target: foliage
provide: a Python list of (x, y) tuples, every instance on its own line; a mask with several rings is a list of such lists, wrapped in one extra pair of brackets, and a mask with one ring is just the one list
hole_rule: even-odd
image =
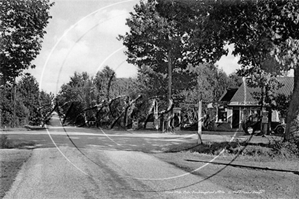
[(239, 88), (242, 84), (242, 78), (240, 75), (239, 77), (237, 73), (230, 73), (232, 74), (228, 74), (230, 75), (228, 76), (230, 80), (229, 79), (229, 83), (228, 87), (231, 88)]
[(0, 88), (1, 90), (1, 96), (2, 98), (0, 102), (1, 114), (1, 121), (0, 126), (21, 126), (26, 124), (35, 125), (40, 125), (43, 121), (43, 116), (50, 112), (52, 104), (53, 95), (47, 93), (43, 91), (39, 92), (39, 86), (36, 80), (33, 76), (29, 74), (24, 74), (21, 78), (17, 83), (16, 87), (18, 92), (16, 96), (16, 121), (14, 121), (13, 114), (13, 108), (14, 110), (13, 101), (13, 86), (6, 85)]
[(281, 116), (285, 118), (287, 117), (287, 115), (289, 104), (291, 97), (291, 95), (287, 96), (282, 94), (278, 94), (278, 97), (277, 95), (275, 100), (276, 102), (276, 106), (273, 108), (279, 111)]
[[(33, 141), (28, 141), (20, 139), (10, 139), (5, 135), (1, 134), (3, 135), (0, 135), (0, 149), (20, 149), (24, 148), (23, 149), (29, 146), (33, 147), (36, 143)], [(23, 160), (22, 161), (23, 163)]]
[[(228, 51), (223, 48), (227, 43), (216, 30), (219, 30), (219, 23), (213, 23), (206, 10), (201, 8), (193, 8), (178, 1), (142, 1), (134, 7), (134, 12), (130, 13), (130, 18), (127, 19), (127, 24), (131, 30), (124, 35), (120, 35), (118, 39), (123, 41), (123, 43), (127, 48), (126, 54), (128, 62), (137, 65), (139, 69), (138, 79), (140, 90), (147, 96), (165, 101), (164, 106), (167, 107), (168, 79), (170, 78), (168, 70), (171, 64), (172, 70), (172, 98), (174, 99), (175, 105), (188, 100), (196, 101), (203, 97), (207, 101), (217, 101), (220, 96), (228, 85), (235, 85), (235, 83), (229, 80), (225, 73), (221, 71), (209, 69), (201, 69), (199, 65), (203, 64), (209, 67)], [(198, 71), (192, 70), (196, 66)], [(215, 89), (210, 91), (211, 86)]]
[(178, 26), (172, 18), (174, 13), (170, 13), (171, 16), (162, 17), (158, 11), (157, 12), (158, 5), (156, 1), (143, 2), (141, 0), (140, 5), (136, 5), (134, 8), (135, 13), (130, 13), (131, 18), (127, 19), (127, 24), (131, 29), (130, 33), (127, 33), (123, 36), (119, 36), (119, 40), (123, 40), (123, 44), (129, 49), (125, 52), (128, 57), (128, 62), (138, 65), (140, 68), (144, 65), (151, 66), (155, 70), (166, 74), (167, 69), (167, 65), (168, 55), (169, 50), (174, 50), (173, 54), (176, 54), (175, 51), (180, 51), (180, 48), (174, 48), (182, 46), (181, 38), (184, 33), (179, 30), (175, 28)]
[(258, 158), (261, 157), (265, 159), (267, 158), (278, 159), (295, 159), (299, 158), (299, 143), (298, 141), (286, 143), (282, 142), (282, 138), (276, 137), (269, 137), (270, 141), (268, 144), (258, 143), (250, 143), (245, 141), (241, 142), (207, 142), (202, 145), (199, 145), (189, 150), (192, 152), (195, 152), (207, 154), (218, 155), (223, 151), (224, 154), (231, 154), (236, 156), (238, 154), (244, 156), (250, 156)]
[[(54, 3), (52, 3), (48, 0), (1, 0), (0, 3), (1, 8), (0, 11), (0, 76), (1, 80), (0, 85), (4, 85), (1, 89), (1, 93), (3, 97), (1, 101), (1, 120), (0, 125), (9, 126), (22, 125), (27, 123), (34, 124), (39, 124), (41, 119), (39, 115), (38, 106), (38, 96), (39, 94), (38, 87), (31, 77), (25, 75), (19, 84), (16, 86), (16, 77), (20, 76), (25, 69), (36, 67), (31, 63), (39, 53), (41, 49), (41, 45), (45, 32), (48, 21), (51, 17), (49, 14), (49, 10)], [(17, 93), (16, 91), (21, 91), (21, 93)]]
[(193, 67), (192, 71), (196, 73), (197, 77), (197, 86), (182, 91), (182, 95), (184, 96), (184, 101), (186, 102), (190, 102), (197, 103), (199, 99), (207, 103), (214, 103), (218, 102), (219, 99), (226, 90), (228, 88), (235, 87), (239, 84), (234, 81), (238, 81), (239, 80), (234, 80), (231, 78), (227, 76), (227, 74), (216, 66), (212, 64), (201, 64), (201, 65), (194, 67)]
[[(127, 48), (126, 54), (128, 58), (127, 61), (136, 65), (139, 67), (139, 80), (150, 87), (148, 94), (152, 97), (156, 96), (167, 103), (167, 91), (168, 80), (172, 82), (171, 88), (172, 96), (175, 101), (181, 98), (181, 94), (182, 90), (191, 89), (196, 86), (196, 74), (190, 72), (187, 68), (189, 64), (193, 64), (211, 61), (211, 55), (203, 52), (200, 53), (195, 45), (197, 41), (191, 42), (191, 36), (196, 34), (194, 27), (188, 27), (194, 25), (190, 22), (194, 17), (193, 10), (186, 6), (179, 4), (167, 2), (160, 2), (152, 1), (142, 2), (134, 7), (134, 13), (130, 13), (131, 17), (127, 19), (127, 24), (131, 31), (120, 37), (119, 38)], [(206, 37), (206, 48), (212, 47), (209, 42), (209, 37)], [(167, 71), (171, 69), (171, 74)]]
[[(78, 115), (87, 107), (91, 106), (95, 104), (92, 100), (92, 94), (91, 80), (89, 76), (86, 72), (80, 73), (75, 72), (73, 76), (69, 78), (71, 79), (70, 80), (67, 84), (63, 84), (59, 93), (57, 97), (59, 103), (63, 110), (64, 114), (68, 114), (72, 117), (75, 122), (76, 120)], [(72, 109), (69, 108), (72, 107)]]
[[(240, 64), (245, 67), (261, 67), (265, 61), (270, 61), (270, 59), (274, 59), (270, 52), (274, 50), (274, 47), (279, 46), (289, 38), (298, 39), (298, 1), (289, 1), (283, 0), (279, 1), (275, 0), (251, 1), (225, 1), (205, 2), (208, 4), (213, 4), (213, 8), (209, 12), (211, 21), (218, 21), (221, 27), (218, 31), (229, 44), (234, 44), (233, 54), (240, 55)], [(281, 65), (282, 69), (287, 70), (289, 66)], [(202, 7), (200, 3), (198, 7)]]
[(40, 91), (39, 94), (39, 106), (38, 110), (40, 114), (42, 125), (48, 123), (50, 119), (49, 115), (51, 112), (53, 108), (53, 103), (54, 97), (53, 93), (51, 93), (49, 94), (44, 91)]
[(6, 135), (2, 134), (0, 136), (0, 149), (2, 149), (7, 148), (9, 140), (8, 142), (8, 140)]
[[(121, 125), (121, 117), (128, 114), (130, 99), (133, 99), (137, 97), (135, 80), (128, 78), (116, 78), (115, 73), (112, 69), (107, 66), (101, 71), (97, 72), (96, 77), (90, 77), (86, 72), (80, 73), (75, 72), (68, 83), (62, 85), (60, 92), (56, 99), (62, 111), (61, 116), (64, 116), (64, 122), (79, 125), (85, 125), (89, 126), (89, 122), (92, 121), (97, 125), (106, 126), (113, 126), (117, 124)], [(127, 112), (124, 112), (125, 108)]]
[(7, 126), (11, 126), (12, 117), (13, 113), (13, 107), (11, 101), (12, 103), (12, 95), (11, 88), (9, 85), (5, 85), (1, 87), (0, 88), (0, 92), (1, 96), (0, 103), (0, 110), (1, 116), (0, 114), (1, 121), (0, 126), (6, 127)]
[(103, 70), (98, 72), (97, 73), (94, 79), (95, 84), (98, 92), (98, 95), (102, 97), (102, 98), (106, 98), (106, 100), (109, 100), (111, 96), (110, 95), (112, 94), (110, 94), (112, 83), (113, 85), (116, 80), (116, 76), (115, 73), (112, 69), (107, 66), (105, 66)]
[(15, 89), (11, 86), (7, 85), (1, 88), (1, 102), (0, 106), (1, 110), (1, 121), (0, 126), (6, 127), (10, 127), (23, 125), (27, 123), (29, 118), (29, 110), (24, 104), (22, 100), (18, 100), (15, 105), (16, 111), (16, 118), (13, 117), (14, 113), (13, 112), (14, 108), (13, 101), (13, 89)]
[(35, 59), (41, 49), (41, 45), (45, 32), (45, 28), (51, 16), (49, 14), (49, 9), (54, 4), (47, 0), (1, 0), (0, 3), (1, 10), (0, 11), (0, 59), (0, 76), (2, 79), (1, 85), (8, 82), (14, 82), (14, 78), (20, 75), (24, 69), (31, 67), (32, 68), (36, 67), (30, 63)]
[[(299, 52), (299, 1), (295, 0), (267, 0), (257, 1), (253, 0), (245, 1), (241, 0), (233, 1), (226, 1), (221, 0), (215, 1), (197, 1), (187, 0), (184, 2), (193, 5), (199, 12), (199, 17), (205, 13), (208, 15), (207, 21), (213, 23), (218, 24), (218, 28), (212, 30), (211, 34), (217, 34), (227, 45), (234, 44), (233, 54), (241, 56), (239, 62), (242, 66), (244, 71), (248, 74), (254, 75), (261, 72), (262, 70), (276, 75), (294, 68), (294, 90), (287, 117), (286, 140), (290, 138), (290, 125), (297, 111), (299, 102), (299, 60), (298, 56)], [(203, 29), (199, 28), (203, 31), (209, 31)]]
[(38, 125), (41, 123), (41, 119), (39, 109), (38, 111), (39, 105), (39, 87), (37, 82), (35, 78), (29, 74), (25, 74), (18, 83), (17, 86), (17, 101), (22, 101), (23, 104), (28, 110), (29, 115), (26, 117), (28, 117), (28, 121), (30, 125)]

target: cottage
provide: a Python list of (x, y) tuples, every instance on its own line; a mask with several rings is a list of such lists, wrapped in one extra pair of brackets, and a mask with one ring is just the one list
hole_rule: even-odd
[[(232, 129), (241, 129), (241, 121), (246, 117), (251, 114), (260, 114), (261, 107), (258, 101), (254, 97), (255, 92), (260, 92), (260, 88), (256, 88), (250, 87), (245, 83), (245, 79), (243, 79), (243, 83), (239, 88), (235, 89), (229, 89), (220, 97), (219, 104), (217, 114), (217, 126), (226, 126)], [(291, 94), (293, 90), (293, 77), (278, 77), (277, 79), (283, 86), (278, 89), (275, 93), (278, 94), (283, 94), (287, 96)], [(272, 110), (272, 121), (278, 121), (282, 119), (278, 111)]]

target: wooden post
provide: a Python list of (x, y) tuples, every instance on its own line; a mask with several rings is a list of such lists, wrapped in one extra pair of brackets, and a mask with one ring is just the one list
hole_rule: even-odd
[(200, 99), (199, 103), (198, 114), (198, 144), (203, 143), (202, 140), (201, 135), (202, 137), (202, 119), (201, 121), (202, 117), (202, 102)]
[(264, 109), (262, 113), (263, 118), (262, 116), (262, 121), (261, 123), (262, 127), (261, 129), (262, 135), (266, 135), (268, 131), (268, 111), (264, 108)]
[(16, 114), (16, 78), (14, 78), (13, 91), (13, 120), (12, 127), (16, 127), (16, 119), (17, 121)]
[[(2, 127), (2, 108), (0, 108), (0, 130)], [(2, 92), (0, 96), (4, 96), (2, 94)], [(0, 100), (1, 104), (3, 103), (1, 102)], [(2, 99), (2, 98), (1, 97), (1, 99)]]

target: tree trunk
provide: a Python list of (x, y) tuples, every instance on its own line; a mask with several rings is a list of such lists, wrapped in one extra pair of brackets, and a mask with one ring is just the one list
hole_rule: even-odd
[(126, 117), (126, 113), (129, 107), (132, 106), (133, 103), (137, 103), (135, 102), (140, 99), (142, 97), (140, 94), (138, 97), (133, 100), (127, 105), (126, 106), (120, 115), (115, 118), (110, 126), (110, 129), (112, 129), (120, 118), (125, 114)]
[(58, 104), (56, 103), (54, 107), (55, 108), (51, 108), (53, 109), (48, 113), (45, 113), (47, 114), (43, 117), (42, 118), (42, 127), (44, 127), (47, 122), (48, 121), (49, 121), (53, 112), (57, 109), (58, 111)]
[(168, 100), (170, 100), (172, 96), (172, 54), (170, 49), (168, 52)]
[[(170, 116), (173, 112), (174, 104), (172, 99), (169, 100), (169, 105), (167, 109), (162, 111), (158, 114), (159, 118), (162, 118), (163, 122), (160, 124), (163, 125), (165, 124), (163, 123), (166, 122), (166, 124), (166, 126), (162, 126), (162, 130), (163, 132), (166, 128), (167, 130), (170, 129), (171, 126), (170, 125), (169, 126), (170, 122), (167, 122), (168, 120), (166, 121), (164, 120), (164, 115), (167, 114)], [(168, 117), (169, 119), (172, 117)]]
[[(4, 92), (2, 93), (3, 90), (0, 88), (0, 97), (1, 95), (0, 100), (0, 130), (2, 127), (2, 111), (3, 107), (2, 103), (4, 103), (2, 101), (4, 97)], [(2, 85), (1, 83), (0, 86)]]
[[(172, 53), (170, 49), (168, 52), (168, 100), (171, 100), (172, 98)], [(172, 123), (168, 122), (167, 121), (166, 126), (167, 124), (166, 129), (170, 129), (171, 128), (171, 124)], [(168, 112), (169, 116), (170, 116), (171, 116), (173, 111), (172, 110), (169, 114)], [(169, 118), (171, 117), (167, 117)]]
[(202, 117), (202, 100), (200, 100), (198, 106), (199, 106), (198, 111), (198, 133), (197, 131), (198, 139), (198, 144), (203, 144), (202, 137), (201, 138), (202, 134), (202, 119), (201, 121)]
[[(0, 107), (1, 105), (0, 110), (0, 130), (2, 127), (2, 102), (0, 100)], [(1, 96), (2, 96), (2, 95), (1, 94)]]
[[(264, 87), (261, 87), (261, 103), (260, 110), (260, 114), (261, 120), (263, 118), (264, 104), (264, 95), (265, 95), (264, 91)], [(261, 121), (260, 125), (260, 129), (262, 134), (265, 134), (263, 127), (263, 123)]]
[(272, 124), (271, 126), (272, 120), (272, 109), (268, 107), (267, 112), (268, 110), (268, 124), (267, 135), (271, 134), (272, 132), (272, 128), (271, 130)]
[(107, 93), (106, 93), (107, 95), (106, 98), (108, 102), (110, 98), (110, 90), (112, 81), (115, 75), (115, 73), (112, 73), (109, 79), (107, 87)]
[(16, 80), (14, 77), (13, 92), (13, 120), (12, 127), (16, 127), (16, 118), (17, 120), (16, 115)]
[(154, 98), (151, 106), (149, 110), (144, 123), (144, 127), (143, 127), (145, 130), (149, 119), (152, 114), (153, 116), (156, 101)]
[(63, 119), (62, 125), (64, 125), (68, 116), (70, 112), (73, 107), (73, 102), (71, 102), (71, 104), (68, 109), (66, 113), (64, 118)]
[(293, 120), (296, 119), (297, 116), (299, 112), (299, 65), (296, 66), (294, 70), (294, 87), (292, 97), (289, 106), (287, 115), (286, 130), (285, 128), (284, 141), (290, 141), (291, 137), (292, 139), (292, 134), (291, 127)]

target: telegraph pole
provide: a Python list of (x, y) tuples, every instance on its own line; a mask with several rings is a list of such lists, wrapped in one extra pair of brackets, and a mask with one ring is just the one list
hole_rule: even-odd
[(198, 106), (198, 144), (202, 144), (203, 143), (202, 140), (202, 136), (201, 138), (202, 134), (202, 119), (201, 121), (202, 117), (202, 100), (200, 100)]
[(13, 122), (12, 124), (14, 128), (16, 124), (16, 78), (14, 78), (13, 89)]

